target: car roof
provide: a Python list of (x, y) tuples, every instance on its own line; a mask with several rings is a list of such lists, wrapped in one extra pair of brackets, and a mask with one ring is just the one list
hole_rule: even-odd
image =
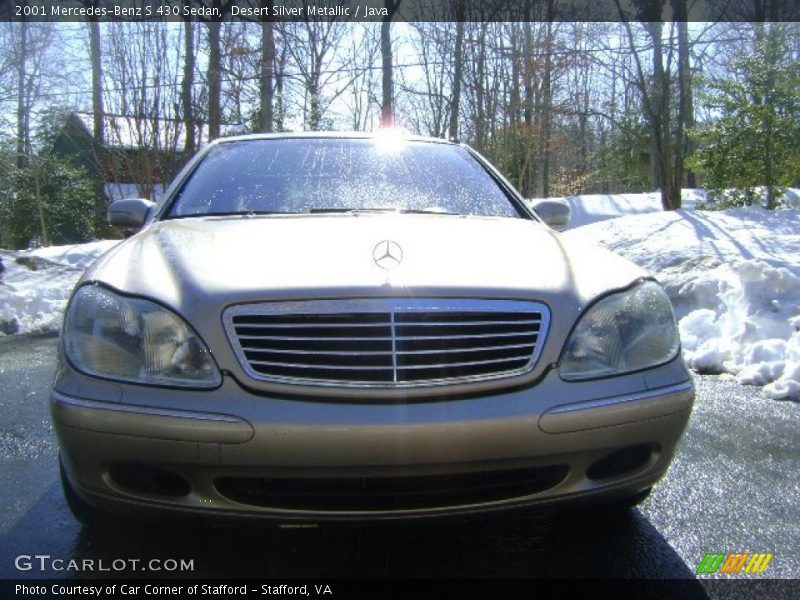
[[(215, 144), (238, 141), (243, 141), (265, 139), (373, 139), (380, 138), (382, 129), (375, 132), (337, 131), (313, 131), (268, 133), (259, 133), (224, 137), (215, 139), (211, 144)], [(397, 130), (402, 138), (409, 141), (416, 141), (437, 143), (453, 145), (459, 145), (458, 142), (441, 138), (430, 137), (408, 134), (401, 130)]]

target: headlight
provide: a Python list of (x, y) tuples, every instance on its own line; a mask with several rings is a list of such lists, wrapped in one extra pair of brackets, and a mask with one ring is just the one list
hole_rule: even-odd
[(190, 326), (176, 314), (151, 301), (123, 296), (96, 285), (87, 285), (80, 288), (71, 300), (65, 319), (64, 334), (65, 351), (70, 362), (79, 370), (88, 374), (136, 383), (193, 387), (217, 387), (221, 382), (221, 376), (208, 350)]
[(679, 349), (679, 338), (672, 307), (665, 293), (659, 285), (653, 282), (644, 282), (627, 291), (611, 295), (597, 302), (581, 317), (566, 346), (560, 366), (560, 376), (566, 380), (577, 380), (616, 375), (662, 364), (675, 357)]

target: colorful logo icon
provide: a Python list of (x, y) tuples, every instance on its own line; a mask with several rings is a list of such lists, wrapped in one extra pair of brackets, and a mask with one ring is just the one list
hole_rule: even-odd
[(760, 553), (739, 552), (730, 554), (720, 553), (706, 553), (704, 557), (696, 569), (696, 573), (701, 574), (717, 573), (724, 574), (736, 574), (745, 573), (750, 574), (763, 573), (773, 557), (773, 553)]

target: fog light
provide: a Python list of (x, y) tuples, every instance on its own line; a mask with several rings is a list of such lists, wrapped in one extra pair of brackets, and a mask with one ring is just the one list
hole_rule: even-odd
[(651, 444), (643, 444), (625, 448), (614, 452), (594, 462), (587, 471), (587, 477), (591, 479), (605, 479), (631, 473), (644, 467), (658, 450), (658, 446)]
[(191, 486), (187, 480), (176, 474), (164, 469), (136, 463), (116, 463), (109, 469), (109, 474), (114, 483), (124, 490), (134, 493), (152, 496), (182, 497), (188, 495), (191, 491)]

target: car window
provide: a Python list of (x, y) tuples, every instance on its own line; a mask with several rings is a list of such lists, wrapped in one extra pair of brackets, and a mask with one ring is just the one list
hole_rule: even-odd
[(210, 151), (180, 190), (169, 211), (171, 217), (237, 213), (303, 213), (319, 211), (392, 209), (483, 216), (520, 217), (519, 213), (506, 193), (475, 158), (465, 149), (455, 145), (403, 140), (354, 139), (288, 138), (238, 141), (219, 144)]

